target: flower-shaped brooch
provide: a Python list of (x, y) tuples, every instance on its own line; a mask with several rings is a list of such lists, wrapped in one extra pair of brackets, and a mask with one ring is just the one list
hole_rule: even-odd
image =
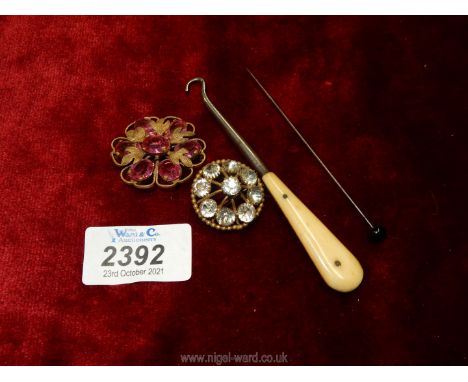
[(130, 124), (125, 130), (125, 137), (116, 137), (111, 144), (112, 148), (111, 157), (114, 163), (119, 167), (123, 167), (120, 173), (121, 179), (126, 183), (142, 189), (150, 188), (156, 185), (163, 188), (172, 187), (189, 179), (193, 173), (193, 168), (201, 165), (206, 159), (205, 153), (206, 143), (201, 139), (195, 137), (195, 129), (194, 125), (177, 117), (169, 116), (164, 118), (146, 117)]
[(259, 176), (253, 169), (237, 161), (224, 159), (215, 161), (208, 164), (195, 176), (192, 186), (191, 193), (193, 206), (199, 218), (211, 227), (221, 230), (239, 230), (246, 227), (250, 223), (259, 215), (262, 209), (264, 200), (264, 188)]

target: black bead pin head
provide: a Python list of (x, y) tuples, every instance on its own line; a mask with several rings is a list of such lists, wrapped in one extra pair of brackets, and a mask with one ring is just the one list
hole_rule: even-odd
[(377, 243), (382, 242), (387, 236), (387, 232), (384, 226), (380, 225), (379, 225), (372, 227), (369, 233), (368, 237), (370, 242)]

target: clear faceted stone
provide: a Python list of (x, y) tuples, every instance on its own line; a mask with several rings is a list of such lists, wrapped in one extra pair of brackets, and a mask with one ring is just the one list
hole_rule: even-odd
[(214, 179), (220, 175), (220, 166), (216, 163), (212, 163), (208, 165), (203, 169), (203, 175), (208, 179)]
[(243, 167), (245, 168), (242, 168), (239, 174), (241, 179), (243, 183), (249, 186), (252, 186), (256, 184), (258, 178), (256, 173), (254, 170), (247, 168)]
[(203, 197), (209, 194), (211, 190), (211, 186), (210, 182), (203, 178), (200, 178), (193, 183), (193, 191), (197, 197)]
[(205, 199), (200, 205), (200, 212), (202, 216), (206, 218), (210, 218), (214, 216), (216, 214), (217, 208), (217, 204), (215, 200), (211, 199)]
[(250, 201), (255, 205), (259, 204), (263, 199), (263, 193), (260, 187), (256, 186), (251, 188), (247, 191), (247, 195)]
[(216, 219), (219, 225), (224, 226), (228, 226), (232, 225), (235, 221), (235, 215), (234, 213), (231, 209), (224, 207), (220, 209), (216, 215)]
[(232, 175), (237, 173), (239, 170), (240, 166), (239, 162), (233, 160), (229, 160), (224, 163), (224, 167), (228, 173)]
[(233, 196), (237, 195), (240, 191), (241, 189), (241, 185), (237, 177), (228, 177), (223, 180), (221, 187), (223, 191), (226, 195)]
[(237, 209), (237, 213), (240, 221), (247, 223), (251, 222), (255, 217), (256, 211), (254, 207), (254, 206), (249, 203), (242, 203)]

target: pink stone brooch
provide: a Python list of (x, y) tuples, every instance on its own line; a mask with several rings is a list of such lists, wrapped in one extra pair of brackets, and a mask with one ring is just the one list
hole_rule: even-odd
[(195, 137), (195, 127), (192, 123), (186, 122), (177, 117), (169, 116), (164, 118), (146, 117), (130, 124), (125, 130), (125, 137), (116, 137), (111, 144), (112, 149), (111, 157), (116, 166), (123, 167), (120, 173), (121, 179), (126, 183), (141, 189), (151, 188), (155, 185), (164, 188), (170, 188), (189, 179), (193, 173), (193, 168), (201, 165), (206, 159), (205, 153), (206, 143), (201, 139)]

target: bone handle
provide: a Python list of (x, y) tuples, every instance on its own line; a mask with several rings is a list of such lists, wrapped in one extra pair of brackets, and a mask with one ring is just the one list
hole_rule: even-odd
[(288, 188), (274, 173), (268, 172), (263, 177), (264, 182), (293, 228), (314, 264), (325, 281), (331, 288), (341, 292), (348, 292), (353, 290), (359, 286), (363, 278), (363, 270), (359, 262), (352, 254), (326, 227)]

